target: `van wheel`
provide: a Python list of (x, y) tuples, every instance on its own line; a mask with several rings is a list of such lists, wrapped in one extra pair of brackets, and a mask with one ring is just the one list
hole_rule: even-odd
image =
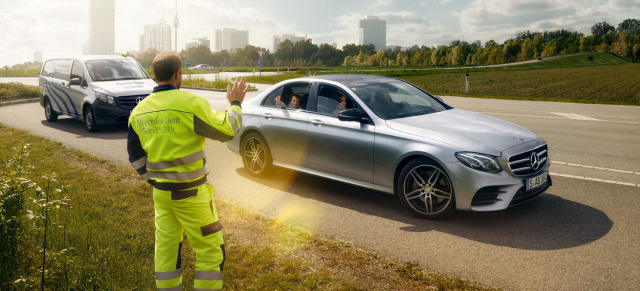
[(47, 121), (51, 122), (55, 122), (58, 118), (58, 114), (53, 110), (50, 100), (48, 98), (44, 100), (44, 102), (45, 116)]
[(99, 129), (98, 128), (95, 118), (95, 115), (93, 110), (91, 106), (87, 106), (84, 111), (84, 118), (86, 127), (89, 132), (95, 132)]

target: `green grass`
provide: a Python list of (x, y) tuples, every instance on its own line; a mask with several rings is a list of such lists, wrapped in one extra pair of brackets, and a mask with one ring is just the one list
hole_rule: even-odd
[[(640, 84), (637, 80), (640, 75), (640, 64), (631, 63), (616, 55), (604, 53), (582, 54), (518, 65), (482, 68), (484, 67), (430, 67), (419, 69), (389, 70), (385, 71), (372, 68), (358, 68), (358, 71), (312, 71), (311, 74), (344, 73), (361, 73), (390, 76), (406, 80), (435, 95), (449, 95), (473, 97), (525, 100), (554, 101), (580, 103), (635, 105), (640, 105)], [(273, 84), (287, 79), (306, 76), (302, 73), (262, 77), (263, 83)], [(465, 94), (465, 74), (470, 74), (470, 85), (469, 94)], [(250, 82), (257, 82), (257, 78), (251, 77)]]
[(25, 85), (20, 83), (14, 82), (8, 83), (0, 83), (0, 102), (12, 101), (16, 100), (34, 98), (39, 98), (39, 89), (37, 86)]
[(511, 71), (476, 72), (470, 74), (469, 94), (465, 95), (465, 73), (457, 73), (421, 76), (408, 76), (401, 78), (420, 87), (433, 94), (493, 98), (528, 100), (553, 101), (580, 103), (607, 104), (640, 105), (640, 82), (636, 81), (640, 73), (640, 64), (629, 64), (580, 67)]
[(24, 69), (20, 70), (14, 70), (10, 69), (6, 72), (4, 71), (4, 67), (1, 67), (0, 73), (0, 77), (35, 77), (39, 75), (40, 73), (40, 69), (27, 69), (25, 75), (25, 71)]
[[(5, 165), (20, 164), (25, 171), (22, 177), (38, 185), (17, 193), (23, 196), (24, 210), (12, 218), (19, 223), (14, 253), (4, 248), (0, 250), (0, 290), (32, 290), (40, 287), (42, 259), (43, 224), (28, 218), (28, 210), (39, 213), (30, 200), (36, 196), (34, 188), (40, 187), (49, 194), (50, 201), (66, 201), (69, 207), (51, 207), (49, 214), (45, 290), (154, 290), (153, 264), (154, 234), (152, 190), (131, 167), (112, 163), (92, 155), (68, 148), (61, 144), (0, 125), (0, 160), (4, 166), (1, 183), (21, 172)], [(424, 269), (413, 262), (396, 262), (366, 250), (356, 248), (351, 243), (326, 239), (319, 235), (254, 213), (223, 200), (215, 199), (219, 215), (223, 224), (227, 256), (224, 278), (225, 290), (423, 290), (427, 289), (454, 290), (488, 290), (468, 280), (447, 277)], [(183, 276), (186, 290), (192, 290), (195, 256), (187, 242), (183, 248)], [(16, 156), (26, 144), (31, 144), (31, 150), (15, 163), (6, 163), (10, 156)], [(2, 190), (0, 194), (0, 210), (7, 208), (11, 201)], [(58, 182), (47, 184), (53, 179), (42, 179), (43, 174), (51, 177), (53, 172)], [(8, 245), (8, 236), (1, 235), (0, 245)]]

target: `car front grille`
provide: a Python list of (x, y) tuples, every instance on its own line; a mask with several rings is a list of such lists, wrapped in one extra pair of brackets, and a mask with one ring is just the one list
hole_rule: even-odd
[[(509, 157), (509, 166), (511, 170), (515, 175), (520, 176), (524, 176), (536, 173), (545, 166), (548, 161), (548, 148), (546, 144), (545, 144), (534, 149), (521, 153)], [(538, 163), (535, 169), (532, 166), (532, 156), (535, 152), (538, 158)]]
[(123, 108), (131, 110), (132, 109), (137, 105), (137, 103), (147, 97), (149, 95), (134, 95), (130, 96), (124, 96), (118, 97), (116, 98), (119, 105)]

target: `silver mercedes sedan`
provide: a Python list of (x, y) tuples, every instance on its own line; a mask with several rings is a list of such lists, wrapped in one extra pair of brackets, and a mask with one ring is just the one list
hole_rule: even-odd
[(534, 199), (546, 191), (551, 184), (547, 144), (539, 135), (525, 128), (494, 118), (454, 108), (412, 84), (399, 79), (369, 75), (324, 75), (283, 81), (243, 104), (243, 125), (236, 137), (228, 144), (229, 148), (240, 155), (248, 172), (257, 176), (268, 174), (276, 166), (290, 169), (397, 195), (405, 208), (421, 218), (437, 219), (447, 217), (457, 210), (490, 211), (499, 210)]

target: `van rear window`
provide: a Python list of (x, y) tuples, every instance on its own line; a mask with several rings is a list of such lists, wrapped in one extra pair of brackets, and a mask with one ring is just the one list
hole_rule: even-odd
[(94, 60), (84, 61), (91, 78), (94, 82), (106, 81), (125, 80), (149, 79), (149, 77), (141, 66), (134, 59), (118, 59), (114, 60), (108, 59), (103, 60)]

